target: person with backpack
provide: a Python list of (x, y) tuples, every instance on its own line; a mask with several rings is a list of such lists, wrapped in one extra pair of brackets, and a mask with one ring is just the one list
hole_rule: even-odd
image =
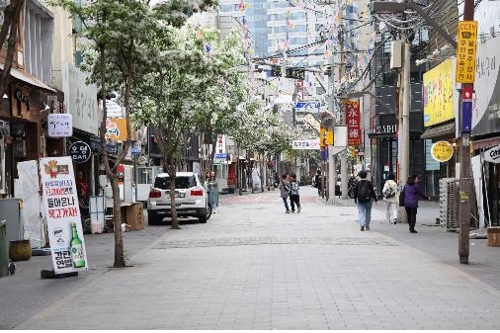
[(296, 179), (296, 175), (292, 174), (290, 177), (290, 204), (292, 213), (295, 213), (295, 204), (297, 207), (297, 213), (301, 212), (300, 198), (299, 189), (299, 184)]
[(387, 179), (382, 190), (383, 199), (386, 203), (386, 218), (389, 224), (397, 224), (397, 206), (398, 202), (397, 198), (398, 186), (395, 180), (395, 176), (392, 172), (387, 177)]
[(418, 186), (419, 180), (417, 174), (412, 174), (408, 179), (406, 184), (403, 189), (400, 198), (400, 200), (404, 207), (408, 217), (409, 229), (410, 233), (418, 233), (415, 229), (417, 211), (418, 207), (418, 201), (419, 197), (423, 198), (430, 201), (432, 198), (425, 193), (421, 191), (419, 184)]
[(375, 193), (372, 183), (366, 179), (368, 173), (364, 170), (361, 170), (358, 174), (359, 180), (356, 185), (355, 192), (356, 194), (354, 198), (355, 203), (358, 205), (359, 218), (360, 228), (361, 231), (370, 230), (371, 215), (372, 203), (372, 198), (376, 203), (378, 202)]

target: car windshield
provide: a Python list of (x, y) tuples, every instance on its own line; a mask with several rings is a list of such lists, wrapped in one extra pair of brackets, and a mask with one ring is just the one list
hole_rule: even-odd
[[(181, 177), (176, 177), (175, 180), (175, 188), (178, 189), (188, 189), (196, 186), (196, 181), (194, 176), (183, 176)], [(170, 178), (168, 177), (158, 177), (160, 176), (156, 177), (154, 187), (159, 189), (168, 190), (170, 185)]]

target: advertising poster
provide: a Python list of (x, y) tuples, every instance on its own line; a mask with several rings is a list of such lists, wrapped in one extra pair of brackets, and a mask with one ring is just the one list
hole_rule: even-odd
[(357, 145), (361, 145), (360, 111), (360, 104), (359, 100), (345, 100), (346, 116), (346, 123), (348, 127), (348, 145), (350, 146)]
[(73, 167), (71, 157), (66, 156), (62, 157), (40, 158), (40, 173), (42, 185), (43, 206), (46, 212), (47, 226), (53, 264), (55, 274), (71, 273), (75, 271), (88, 269), (88, 265), (82, 228)]

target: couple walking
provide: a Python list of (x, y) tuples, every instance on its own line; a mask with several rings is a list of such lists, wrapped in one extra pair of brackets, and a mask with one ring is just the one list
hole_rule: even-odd
[(300, 200), (299, 189), (299, 185), (296, 179), (296, 174), (289, 175), (283, 173), (281, 182), (279, 187), (282, 200), (283, 200), (287, 215), (290, 213), (290, 209), (288, 203), (288, 196), (290, 199), (291, 213), (295, 213), (295, 206), (297, 206), (297, 213), (300, 213), (301, 209)]
[[(417, 233), (415, 228), (419, 197), (429, 200), (431, 200), (430, 196), (421, 191), (417, 174), (412, 174), (408, 179), (408, 181), (399, 195), (399, 205), (404, 206), (408, 219), (410, 233)], [(358, 205), (360, 229), (361, 231), (370, 229), (372, 202), (372, 198), (376, 203), (377, 200), (372, 183), (366, 179), (367, 173), (363, 170), (358, 173), (360, 179), (356, 186), (356, 192), (355, 201)], [(386, 217), (389, 223), (397, 223), (398, 187), (393, 174), (389, 174), (388, 179), (384, 185), (382, 192), (386, 206)]]

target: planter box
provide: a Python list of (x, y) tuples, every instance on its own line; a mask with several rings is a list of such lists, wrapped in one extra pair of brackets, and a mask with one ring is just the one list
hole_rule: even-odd
[(487, 230), (487, 245), (490, 246), (500, 246), (500, 227), (488, 227)]

